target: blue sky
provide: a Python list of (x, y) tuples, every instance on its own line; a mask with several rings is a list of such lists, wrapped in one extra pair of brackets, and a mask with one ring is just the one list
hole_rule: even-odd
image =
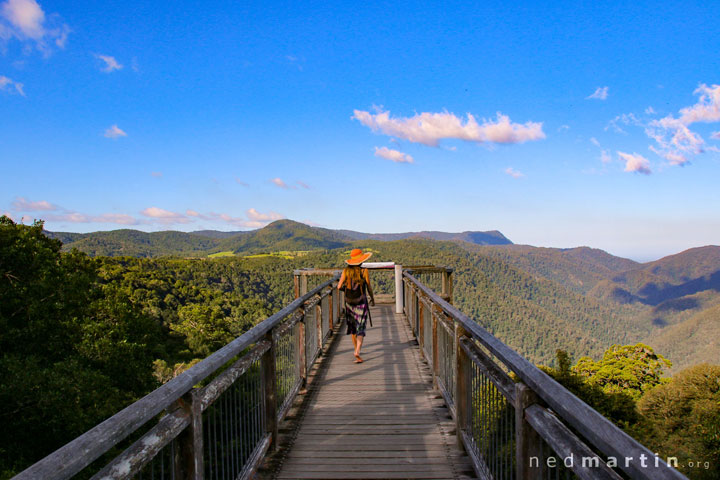
[(419, 2), (352, 3), (330, 6), (324, 2), (67, 2), (0, 0), (0, 212), (24, 222), (41, 217), (49, 230), (82, 232), (123, 228), (147, 230), (251, 229), (283, 217), (315, 225), (372, 232), (499, 230), (516, 243), (556, 247), (593, 246), (645, 261), (695, 246), (720, 243), (720, 83), (718, 11), (710, 2), (593, 2), (584, 6), (577, 2), (444, 2), (422, 6)]

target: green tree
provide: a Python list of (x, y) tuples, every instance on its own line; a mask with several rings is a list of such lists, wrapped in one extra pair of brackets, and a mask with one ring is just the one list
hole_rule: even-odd
[(0, 422), (0, 471), (4, 477), (11, 476), (111, 415), (151, 389), (155, 383), (152, 374), (153, 345), (159, 332), (155, 323), (139, 314), (113, 286), (99, 284), (97, 274), (98, 263), (80, 252), (60, 253), (61, 243), (44, 236), (41, 221), (29, 226), (17, 224), (4, 215), (0, 220), (0, 365)]
[(679, 469), (691, 478), (704, 480), (720, 478), (720, 365), (700, 364), (678, 372), (671, 380), (648, 391), (638, 403), (639, 410), (649, 421), (644, 433), (644, 440), (648, 446), (661, 453), (663, 457), (677, 457)]
[(639, 400), (643, 393), (664, 382), (663, 371), (670, 368), (672, 364), (660, 354), (656, 354), (652, 348), (641, 343), (633, 345), (614, 345), (605, 351), (601, 360), (596, 362), (588, 357), (581, 357), (573, 368), (574, 372), (586, 378), (588, 384), (600, 387), (604, 393), (624, 393), (630, 395), (635, 401)]

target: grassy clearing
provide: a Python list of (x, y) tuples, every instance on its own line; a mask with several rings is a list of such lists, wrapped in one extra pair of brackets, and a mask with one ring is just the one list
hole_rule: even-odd
[(209, 258), (228, 257), (231, 256), (235, 256), (234, 252), (230, 251), (222, 251), (224, 252), (219, 252), (212, 254), (208, 255)]
[(307, 255), (311, 251), (277, 251), (279, 252), (274, 252), (258, 254), (244, 256), (243, 258), (251, 258), (274, 257), (278, 257), (286, 259), (290, 259)]

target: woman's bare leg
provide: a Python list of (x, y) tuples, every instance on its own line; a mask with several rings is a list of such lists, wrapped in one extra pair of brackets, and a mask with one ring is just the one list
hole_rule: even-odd
[(357, 343), (358, 343), (356, 334), (351, 334), (351, 336), (354, 348), (354, 354), (357, 358)]
[(363, 342), (364, 336), (357, 336), (357, 342), (355, 351), (356, 363), (360, 363), (364, 361), (363, 360), (360, 356), (360, 352)]

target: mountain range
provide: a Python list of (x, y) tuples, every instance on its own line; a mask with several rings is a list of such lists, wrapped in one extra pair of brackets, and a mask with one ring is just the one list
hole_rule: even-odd
[[(596, 354), (609, 346), (608, 342), (644, 341), (673, 361), (674, 370), (702, 362), (720, 363), (720, 246), (708, 246), (695, 248), (648, 263), (640, 263), (588, 247), (565, 249), (543, 248), (514, 244), (498, 231), (450, 233), (433, 231), (381, 234), (319, 228), (288, 220), (279, 220), (257, 230), (242, 232), (200, 231), (187, 233), (172, 231), (147, 233), (134, 230), (121, 230), (83, 234), (52, 232), (46, 234), (62, 241), (66, 250), (76, 248), (91, 255), (150, 257), (169, 256), (202, 257), (221, 252), (242, 256), (283, 251), (344, 251), (355, 245), (403, 256), (404, 251), (441, 248), (432, 260), (456, 267), (456, 300), (459, 306), (515, 348), (538, 359), (548, 360), (547, 350), (554, 352), (553, 335), (557, 336), (556, 345), (569, 345), (576, 355)], [(534, 333), (537, 338), (523, 338), (518, 329)], [(394, 260), (379, 254), (377, 259)], [(550, 335), (540, 333), (544, 326)]]
[(305, 251), (346, 247), (358, 240), (378, 240), (385, 241), (415, 238), (468, 242), (478, 245), (500, 245), (513, 243), (498, 231), (481, 232), (471, 231), (452, 233), (431, 231), (384, 234), (365, 233), (346, 230), (333, 230), (310, 226), (290, 220), (278, 220), (258, 230), (226, 232), (207, 230), (186, 233), (177, 231), (145, 232), (128, 229), (87, 233), (45, 232), (49, 237), (61, 240), (66, 251), (76, 248), (92, 256), (133, 256), (137, 257), (182, 256), (204, 256), (221, 252), (246, 255), (279, 251)]

